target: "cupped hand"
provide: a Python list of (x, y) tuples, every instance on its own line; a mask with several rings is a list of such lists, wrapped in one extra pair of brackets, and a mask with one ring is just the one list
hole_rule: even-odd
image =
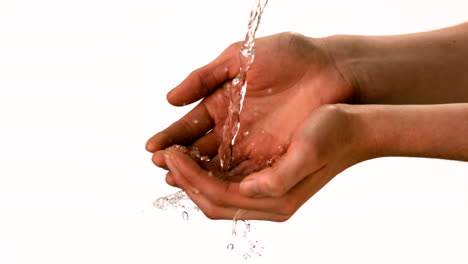
[[(289, 149), (293, 135), (311, 113), (318, 107), (324, 104), (351, 101), (353, 94), (353, 89), (343, 78), (323, 41), (319, 39), (311, 39), (296, 33), (283, 33), (257, 39), (255, 46), (255, 60), (250, 69), (247, 76), (248, 87), (241, 116), (241, 127), (233, 151), (233, 161), (229, 175), (238, 176), (228, 179), (232, 181), (240, 181), (244, 176), (270, 165)], [(239, 51), (241, 42), (232, 45), (211, 63), (193, 72), (178, 86), (167, 95), (168, 101), (175, 106), (183, 106), (203, 99), (193, 110), (164, 130), (153, 136), (146, 144), (147, 151), (153, 152), (153, 162), (159, 167), (168, 168), (163, 155), (166, 148), (176, 144), (199, 149), (201, 155), (208, 155), (212, 160), (208, 163), (198, 163), (205, 169), (209, 169), (216, 174), (220, 173), (218, 152), (218, 148), (222, 138), (223, 125), (226, 118), (229, 102), (229, 92), (232, 80), (239, 73)], [(172, 185), (177, 184), (169, 173), (165, 180)]]
[(182, 188), (205, 214), (211, 219), (232, 219), (235, 215), (236, 219), (254, 219), (276, 221), (285, 221), (291, 217), (297, 209), (336, 175), (345, 169), (361, 161), (371, 158), (373, 146), (366, 130), (359, 118), (348, 109), (349, 105), (327, 105), (319, 108), (310, 115), (296, 130), (286, 153), (271, 166), (249, 175), (240, 182), (221, 180), (202, 168), (185, 154), (171, 150), (165, 151), (165, 160), (175, 183)]

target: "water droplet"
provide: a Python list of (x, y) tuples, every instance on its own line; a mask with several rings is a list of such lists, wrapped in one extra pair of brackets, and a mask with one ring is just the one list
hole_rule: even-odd
[(269, 159), (268, 161), (267, 159), (266, 165), (269, 167), (271, 167), (273, 163), (273, 159)]
[(240, 80), (239, 76), (235, 78), (234, 78), (232, 82), (233, 87), (234, 86), (237, 86), (239, 84)]
[(212, 159), (208, 156), (203, 156), (201, 157), (200, 158), (201, 162), (202, 161), (208, 162)]
[(243, 220), (244, 223), (246, 227), (245, 226), (246, 232), (250, 232), (251, 231), (250, 226), (250, 222), (247, 220)]
[(190, 155), (195, 158), (198, 158), (199, 160), (200, 156), (200, 152), (198, 148), (197, 147), (193, 147), (191, 151), (190, 150)]
[(162, 209), (163, 207), (163, 199), (161, 198), (159, 198), (153, 202), (153, 206), (154, 206), (159, 209)]
[(234, 248), (234, 244), (231, 243), (227, 245), (227, 249), (229, 250), (233, 250)]
[(187, 153), (188, 151), (189, 150), (185, 147), (180, 145), (174, 145), (170, 147), (169, 148), (169, 149), (184, 153)]
[(283, 153), (285, 149), (283, 146), (278, 146), (277, 148), (280, 153)]
[(242, 134), (245, 136), (249, 135), (249, 131), (246, 131)]
[(241, 50), (241, 54), (245, 57), (249, 56), (250, 54), (249, 49), (248, 51), (248, 47), (244, 47), (246, 48)]
[(182, 215), (183, 220), (187, 220), (186, 221), (189, 219), (189, 214), (185, 211), (184, 212), (183, 210)]
[(191, 192), (195, 194), (199, 194), (200, 192), (197, 188), (193, 187), (191, 188)]
[(232, 223), (232, 236), (235, 237), (237, 236), (237, 230), (236, 232), (237, 226), (237, 220), (234, 219)]

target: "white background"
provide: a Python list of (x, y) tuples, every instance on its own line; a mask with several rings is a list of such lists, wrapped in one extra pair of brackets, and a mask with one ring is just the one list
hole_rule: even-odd
[[(190, 221), (181, 221), (180, 212), (159, 212), (151, 206), (154, 198), (176, 191), (165, 185), (163, 171), (153, 166), (144, 148), (146, 139), (172, 122), (190, 108), (173, 108), (166, 103), (164, 95), (194, 69), (210, 61), (232, 42), (244, 38), (251, 0), (155, 0), (10, 1), (2, 0), (0, 4), (0, 263), (184, 263), (217, 263), (229, 261), (225, 248), (230, 238), (230, 221), (210, 221), (200, 214), (191, 213)], [(253, 222), (266, 251), (259, 263), (468, 263), (468, 163), (448, 161), (400, 158), (385, 158), (362, 163), (342, 173), (306, 204), (286, 223)], [(334, 34), (394, 34), (427, 30), (451, 25), (468, 20), (468, 2), (463, 0), (331, 1), (271, 0), (265, 11), (258, 36), (293, 30), (309, 36), (322, 36)]]

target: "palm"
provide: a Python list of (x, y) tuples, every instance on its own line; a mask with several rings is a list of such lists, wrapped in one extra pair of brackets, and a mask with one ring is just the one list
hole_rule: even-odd
[[(315, 109), (322, 104), (348, 101), (351, 95), (350, 89), (334, 66), (324, 47), (298, 34), (284, 33), (256, 40), (255, 58), (247, 77), (248, 86), (241, 117), (241, 128), (234, 147), (232, 173), (238, 175), (246, 175), (268, 165), (287, 150), (292, 136), (304, 119)], [(189, 114), (181, 119), (187, 125), (194, 117), (207, 124), (203, 128), (191, 128), (191, 136), (180, 136), (176, 128), (168, 128), (174, 136), (168, 142), (188, 145), (199, 148), (202, 154), (214, 157), (209, 164), (200, 163), (207, 169), (219, 170), (218, 146), (222, 139), (223, 124), (226, 118), (229, 102), (229, 86), (232, 78), (236, 76), (239, 70), (238, 54), (239, 44), (230, 47), (216, 60), (190, 76), (177, 88), (180, 90), (169, 96), (170, 103), (181, 104), (198, 99), (196, 88), (197, 82), (193, 80), (194, 76), (198, 77), (198, 86), (206, 92), (205, 99), (193, 110), (199, 114)], [(220, 65), (227, 65), (227, 71), (223, 74), (219, 74)], [(217, 81), (212, 84), (202, 79), (207, 76)], [(206, 90), (214, 90), (220, 83), (225, 83), (209, 95)], [(203, 73), (211, 70), (215, 73)]]

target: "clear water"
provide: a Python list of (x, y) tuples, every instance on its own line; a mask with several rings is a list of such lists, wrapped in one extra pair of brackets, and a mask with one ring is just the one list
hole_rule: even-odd
[(239, 74), (232, 80), (232, 84), (230, 88), (230, 103), (227, 118), (223, 127), (223, 139), (218, 151), (218, 155), (220, 156), (220, 166), (223, 171), (229, 171), (233, 156), (233, 147), (240, 129), (240, 113), (241, 113), (247, 89), (247, 77), (248, 71), (254, 60), (255, 56), (255, 35), (259, 25), (261, 17), (268, 0), (255, 0), (250, 15), (247, 33), (244, 42), (241, 47), (239, 52), (240, 64)]
[(187, 214), (187, 216), (182, 218), (187, 218), (188, 220), (188, 211), (196, 210), (199, 211), (199, 209), (191, 200), (186, 194), (186, 193), (180, 190), (172, 194), (162, 197), (159, 198), (153, 202), (153, 206), (157, 208), (157, 209), (166, 210), (174, 208), (176, 209), (180, 209)]
[[(250, 15), (247, 32), (244, 42), (239, 51), (240, 65), (239, 74), (232, 80), (232, 84), (230, 90), (230, 104), (228, 110), (228, 115), (223, 128), (223, 135), (222, 142), (218, 150), (218, 154), (220, 158), (220, 166), (223, 172), (229, 171), (232, 162), (233, 152), (233, 147), (240, 129), (241, 122), (240, 117), (247, 89), (247, 74), (250, 67), (254, 60), (255, 54), (255, 35), (259, 25), (261, 17), (268, 0), (254, 0), (253, 6)], [(238, 222), (237, 218), (240, 211), (239, 209), (232, 220), (232, 237), (233, 241), (227, 244), (226, 249), (231, 252), (236, 256), (241, 256), (242, 260), (246, 261), (253, 257), (262, 255), (264, 249), (254, 237), (251, 232), (252, 228), (250, 222), (246, 220), (241, 221), (244, 225), (241, 234), (243, 235), (238, 235)], [(199, 211), (199, 209), (182, 190), (175, 193), (162, 197), (154, 201), (153, 205), (157, 208), (163, 210), (170, 208), (181, 209), (182, 220), (189, 220), (189, 211)], [(193, 158), (203, 162), (210, 162), (210, 156), (201, 156), (199, 149), (195, 148), (189, 151), (185, 146), (175, 145), (170, 148), (188, 154)], [(192, 190), (196, 194), (199, 190)], [(193, 121), (197, 123), (198, 119)], [(243, 133), (249, 133), (248, 131)]]
[(243, 261), (247, 261), (253, 257), (258, 257), (262, 256), (264, 248), (255, 237), (255, 232), (251, 232), (256, 228), (253, 228), (248, 220), (243, 220), (240, 222), (244, 225), (239, 228), (237, 218), (240, 211), (239, 209), (236, 213), (232, 222), (232, 237), (233, 241), (229, 243), (226, 248), (235, 256), (241, 257)]

